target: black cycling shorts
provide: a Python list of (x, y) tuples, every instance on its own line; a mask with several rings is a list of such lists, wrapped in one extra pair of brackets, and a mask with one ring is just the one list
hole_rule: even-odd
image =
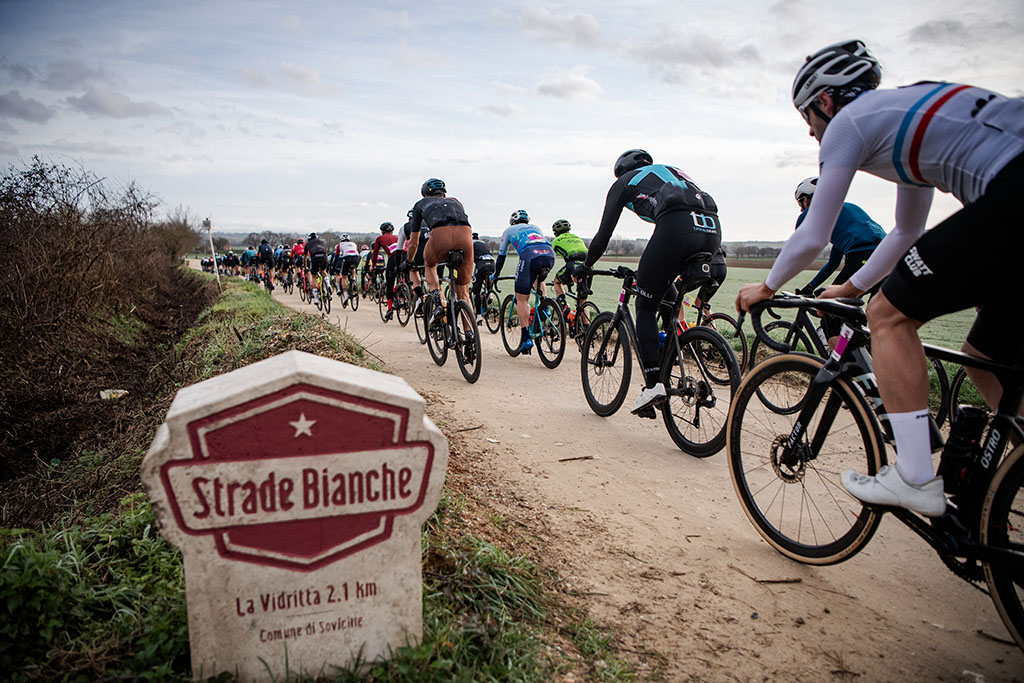
[(359, 255), (349, 255), (342, 258), (342, 275), (346, 276), (355, 270), (359, 263), (360, 259)]
[(980, 307), (974, 324), (967, 339), (975, 348), (998, 362), (1014, 364), (1020, 354), (1024, 337), (1024, 317), (1020, 313), (1021, 277), (1017, 271), (1021, 251), (1024, 247), (1024, 233), (1018, 216), (1020, 196), (1024, 196), (1024, 153), (1009, 163), (989, 184), (983, 196), (922, 235), (908, 251), (883, 283), (881, 290), (888, 300), (904, 315), (914, 320), (926, 322), (942, 315), (974, 307)]
[(579, 268), (583, 266), (583, 262), (586, 255), (584, 254), (580, 259), (571, 259), (567, 260), (562, 268), (556, 273), (555, 277), (557, 281), (564, 285), (572, 285), (574, 276)]
[(326, 272), (328, 266), (326, 253), (311, 255), (310, 258), (310, 273), (315, 276), (321, 272)]
[(476, 261), (474, 273), (475, 279), (485, 279), (494, 273), (495, 263), (492, 259), (487, 261)]
[(699, 252), (716, 253), (721, 243), (720, 227), (713, 232), (695, 229), (689, 212), (675, 211), (660, 215), (654, 232), (640, 259), (637, 269), (636, 283), (639, 295), (636, 301), (638, 309), (642, 307), (642, 300), (646, 298), (649, 306), (656, 307), (676, 278), (686, 272), (686, 259)]

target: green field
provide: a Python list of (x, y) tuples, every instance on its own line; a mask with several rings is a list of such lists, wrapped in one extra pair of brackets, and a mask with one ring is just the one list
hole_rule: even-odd
[[(974, 310), (966, 310), (928, 322), (921, 330), (922, 340), (936, 345), (959, 350), (973, 322), (975, 314)], [(745, 284), (761, 282), (768, 273), (768, 269), (729, 267), (728, 276), (713, 300), (712, 304), (714, 309), (730, 313), (735, 317), (734, 302), (739, 289)], [(594, 277), (594, 293), (592, 300), (604, 311), (617, 305), (622, 281), (611, 277)], [(638, 258), (625, 259), (605, 258), (596, 263), (598, 269), (609, 269), (621, 264), (636, 269)], [(817, 271), (808, 269), (787, 284), (786, 290), (790, 291), (807, 283)], [(502, 275), (514, 275), (517, 263), (516, 256), (510, 255), (502, 270)], [(502, 293), (512, 291), (511, 282), (502, 282)], [(556, 270), (561, 267), (562, 262), (560, 258), (556, 262)], [(752, 329), (745, 325), (748, 335), (753, 335)], [(549, 282), (553, 280), (553, 275), (548, 278)]]

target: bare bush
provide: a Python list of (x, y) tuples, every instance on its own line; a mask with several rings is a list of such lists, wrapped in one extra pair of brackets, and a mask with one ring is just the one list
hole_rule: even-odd
[(201, 246), (201, 236), (194, 227), (194, 222), (189, 216), (185, 209), (178, 207), (165, 219), (152, 225), (150, 231), (153, 245), (159, 254), (165, 257), (169, 265), (177, 265), (185, 254)]
[(148, 245), (150, 221), (155, 201), (133, 184), (115, 191), (107, 187), (103, 180), (84, 170), (44, 163), (37, 158), (26, 169), (10, 169), (0, 180), (0, 227), (8, 257), (8, 267), (0, 270), (0, 347), (11, 348), (10, 344), (43, 343), (57, 327), (91, 313), (96, 306), (127, 302), (126, 288), (146, 282), (153, 255)]

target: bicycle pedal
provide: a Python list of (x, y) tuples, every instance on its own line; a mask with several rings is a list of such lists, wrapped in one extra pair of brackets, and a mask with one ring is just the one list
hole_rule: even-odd
[(634, 413), (638, 417), (652, 419), (656, 419), (657, 415), (654, 406), (647, 406), (642, 409)]

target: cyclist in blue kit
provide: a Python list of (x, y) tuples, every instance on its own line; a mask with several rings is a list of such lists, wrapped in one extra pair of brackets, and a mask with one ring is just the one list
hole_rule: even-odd
[(660, 359), (657, 315), (660, 302), (676, 277), (685, 271), (687, 259), (699, 252), (715, 253), (721, 245), (721, 231), (717, 207), (711, 196), (701, 190), (691, 178), (675, 167), (654, 163), (650, 153), (634, 148), (620, 155), (614, 166), (616, 181), (609, 190), (600, 226), (589, 247), (584, 264), (589, 270), (603, 255), (623, 209), (628, 208), (643, 220), (654, 224), (654, 231), (638, 265), (636, 279), (636, 329), (639, 346), (638, 353), (643, 369), (645, 388), (632, 409), (633, 414), (655, 419), (654, 407), (665, 400), (667, 390), (659, 381)]
[[(529, 317), (529, 295), (540, 270), (553, 268), (555, 261), (555, 254), (551, 245), (538, 227), (530, 223), (526, 210), (517, 210), (511, 214), (509, 227), (502, 234), (492, 280), (499, 277), (510, 245), (515, 248), (519, 256), (515, 284), (517, 314), (521, 327), (520, 353), (529, 354), (534, 344), (528, 333)], [(544, 282), (540, 283), (542, 295), (544, 291)]]
[[(811, 297), (815, 289), (822, 283), (843, 263), (842, 268), (832, 284), (837, 285), (845, 283), (868, 259), (885, 236), (885, 231), (865, 211), (855, 204), (844, 202), (838, 218), (830, 236), (832, 246), (829, 259), (807, 285), (796, 292)], [(812, 201), (818, 178), (814, 176), (801, 181), (795, 192), (796, 201), (802, 210), (797, 219), (796, 229), (802, 224)], [(831, 348), (835, 348), (836, 341), (842, 324), (831, 316), (822, 316), (822, 329)], [(877, 284), (870, 292), (877, 291)]]

